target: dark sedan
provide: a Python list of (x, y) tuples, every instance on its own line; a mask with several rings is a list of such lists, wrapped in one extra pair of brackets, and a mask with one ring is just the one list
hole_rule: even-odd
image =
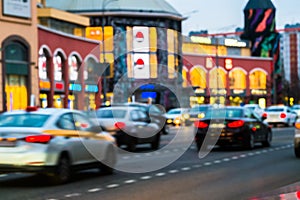
[(206, 146), (215, 144), (220, 146), (235, 145), (241, 145), (247, 149), (253, 149), (256, 142), (262, 143), (262, 145), (267, 147), (271, 145), (272, 135), (272, 131), (268, 124), (263, 121), (265, 119), (260, 117), (255, 113), (249, 109), (244, 107), (227, 106), (227, 107), (212, 108), (208, 110), (204, 118), (193, 122), (196, 129), (195, 140), (199, 151), (203, 143)]

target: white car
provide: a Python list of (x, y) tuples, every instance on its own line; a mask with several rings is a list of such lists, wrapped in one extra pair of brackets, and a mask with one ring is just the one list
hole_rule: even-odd
[(290, 126), (294, 125), (297, 119), (297, 114), (293, 111), (292, 111), (290, 107), (282, 105), (275, 105), (266, 108), (264, 113), (263, 114), (265, 118), (266, 116), (266, 120), (265, 120), (268, 124), (276, 126), (280, 124), (281, 124), (287, 127)]
[(254, 112), (260, 117), (262, 117), (263, 112), (264, 114), (264, 109), (263, 109), (257, 104), (246, 104), (243, 106), (252, 110)]
[(59, 184), (67, 182), (70, 178), (73, 171), (90, 168), (97, 168), (108, 173), (112, 173), (117, 158), (114, 138), (105, 132), (100, 132), (101, 129), (89, 120), (85, 114), (79, 111), (64, 109), (54, 109), (50, 108), (44, 109), (39, 109), (30, 107), (24, 111), (18, 111), (6, 112), (0, 115), (0, 173), (21, 172), (43, 174), (47, 175), (54, 184)]
[(166, 114), (165, 112), (166, 121), (167, 125), (175, 125), (173, 126), (180, 125), (185, 125), (185, 123), (189, 121), (189, 109), (187, 108), (172, 108), (174, 109), (170, 109)]
[(106, 131), (116, 138), (116, 142), (118, 146), (126, 145), (129, 151), (135, 151), (138, 144), (150, 144), (152, 149), (158, 149), (160, 144), (160, 136), (162, 131), (158, 124), (152, 120), (151, 122), (151, 118), (145, 111), (138, 107), (124, 106), (114, 106), (110, 107), (100, 108), (96, 111), (96, 119), (101, 127)]

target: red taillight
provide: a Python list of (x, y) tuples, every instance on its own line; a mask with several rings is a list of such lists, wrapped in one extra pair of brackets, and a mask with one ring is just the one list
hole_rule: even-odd
[(236, 120), (238, 121), (234, 121), (227, 124), (228, 127), (231, 128), (238, 128), (243, 126), (244, 125), (244, 121), (242, 120)]
[(127, 125), (123, 122), (116, 122), (114, 125), (116, 128), (121, 129), (125, 128), (126, 126)]
[(54, 137), (51, 135), (33, 135), (25, 137), (25, 141), (29, 143), (47, 143)]
[(267, 118), (267, 113), (263, 113), (262, 116), (262, 117)]
[(285, 113), (281, 113), (280, 116), (280, 118), (286, 118), (287, 115)]
[(204, 122), (200, 121), (195, 121), (194, 124), (195, 127), (200, 128), (207, 128), (208, 126), (208, 124)]

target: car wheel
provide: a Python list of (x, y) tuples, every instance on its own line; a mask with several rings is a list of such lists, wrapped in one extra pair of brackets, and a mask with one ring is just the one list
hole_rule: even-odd
[(69, 181), (71, 177), (71, 169), (70, 160), (68, 156), (64, 155), (62, 155), (59, 160), (54, 173), (52, 177), (51, 175), (51, 182), (55, 184), (61, 184), (65, 183)]
[(114, 168), (113, 168), (116, 162), (116, 156), (115, 149), (111, 146), (107, 148), (106, 154), (105, 158), (103, 162), (101, 162), (100, 167), (100, 171), (106, 174), (113, 174)]
[(270, 147), (271, 146), (272, 136), (272, 132), (270, 131), (268, 131), (266, 136), (266, 140), (262, 142), (262, 145), (265, 147)]
[(169, 134), (169, 131), (167, 127), (166, 126), (165, 124), (162, 129), (162, 134), (167, 135)]
[(300, 158), (300, 148), (299, 147), (295, 147), (294, 150), (295, 156), (298, 158)]
[(254, 135), (252, 134), (250, 134), (248, 139), (244, 145), (245, 148), (249, 150), (252, 150), (254, 148), (255, 144), (254, 139)]
[(160, 134), (159, 132), (155, 138), (155, 140), (151, 143), (151, 147), (153, 150), (157, 150), (159, 148), (160, 144)]

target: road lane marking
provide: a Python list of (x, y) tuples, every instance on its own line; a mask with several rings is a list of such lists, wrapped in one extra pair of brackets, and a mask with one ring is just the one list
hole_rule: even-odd
[(171, 170), (168, 172), (173, 174), (174, 173), (178, 173), (180, 171), (178, 170)]
[(126, 184), (131, 184), (136, 182), (136, 180), (132, 179), (131, 180), (127, 180), (123, 182)]
[(183, 171), (187, 171), (191, 169), (190, 167), (184, 167), (180, 169)]
[(69, 194), (65, 195), (66, 198), (77, 197), (81, 195), (80, 193), (71, 193), (73, 194)]
[(165, 176), (167, 174), (163, 172), (160, 173), (157, 173), (156, 176), (161, 177), (161, 176)]
[(146, 180), (148, 180), (152, 178), (152, 176), (143, 176), (139, 179)]
[(214, 163), (217, 164), (221, 163), (221, 161), (219, 160), (215, 160)]
[(106, 188), (110, 188), (108, 189), (119, 187), (121, 185), (117, 184), (109, 184), (111, 185), (107, 185)]
[(102, 190), (102, 188), (92, 188), (94, 189), (89, 189), (88, 192), (91, 193), (97, 192)]

